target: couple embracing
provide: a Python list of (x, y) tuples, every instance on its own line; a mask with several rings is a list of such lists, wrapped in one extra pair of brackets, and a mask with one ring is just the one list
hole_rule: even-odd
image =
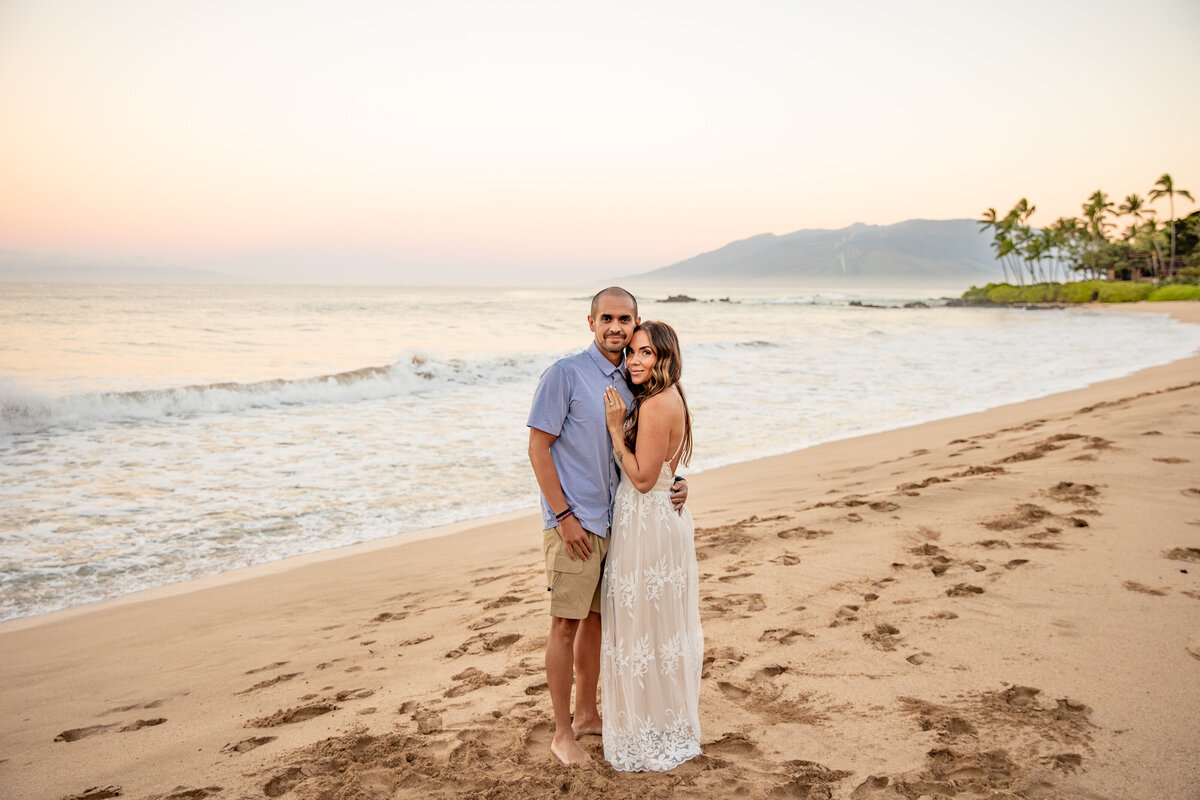
[[(556, 721), (551, 750), (563, 764), (586, 763), (591, 758), (576, 741), (576, 735), (601, 734), (605, 758), (619, 771), (665, 771), (701, 753), (698, 705), (703, 643), (698, 604), (698, 578), (691, 514), (683, 508), (687, 495), (686, 480), (672, 478), (677, 466), (691, 457), (691, 424), (680, 381), (680, 350), (674, 330), (666, 323), (639, 320), (635, 297), (623, 289), (611, 286), (593, 297), (588, 322), (596, 340), (583, 352), (560, 360), (542, 374), (529, 415), (529, 456), (540, 489), (551, 622), (546, 654), (547, 682)], [(597, 685), (603, 675), (604, 721), (597, 706)], [(574, 716), (569, 712), (573, 678), (575, 686)]]

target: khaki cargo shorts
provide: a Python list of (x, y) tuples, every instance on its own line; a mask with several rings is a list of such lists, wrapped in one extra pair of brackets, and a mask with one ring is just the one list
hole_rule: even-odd
[(588, 532), (592, 555), (586, 560), (571, 557), (556, 527), (544, 531), (544, 548), (547, 576), (547, 585), (551, 600), (550, 613), (555, 617), (570, 619), (584, 619), (590, 611), (600, 612), (601, 593), (600, 589), (604, 558), (608, 549), (608, 539)]

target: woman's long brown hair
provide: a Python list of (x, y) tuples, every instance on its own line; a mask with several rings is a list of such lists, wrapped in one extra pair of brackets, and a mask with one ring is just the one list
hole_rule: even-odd
[(675, 386), (683, 403), (684, 411), (684, 431), (681, 463), (689, 464), (692, 453), (692, 435), (691, 422), (685, 394), (679, 381), (682, 373), (682, 366), (678, 338), (672, 327), (665, 322), (647, 321), (640, 323), (634, 330), (634, 334), (639, 330), (646, 332), (657, 360), (650, 371), (650, 379), (642, 385), (629, 384), (635, 400), (633, 412), (626, 424), (624, 441), (631, 451), (635, 452), (640, 410), (646, 400)]

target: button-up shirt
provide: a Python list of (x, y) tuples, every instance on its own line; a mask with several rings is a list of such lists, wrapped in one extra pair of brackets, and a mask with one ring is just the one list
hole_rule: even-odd
[[(632, 407), (632, 394), (627, 385), (623, 367), (611, 363), (594, 342), (585, 351), (559, 360), (543, 373), (535, 392), (527, 425), (557, 437), (550, 449), (565, 499), (584, 530), (605, 537), (611, 521), (612, 504), (619, 478), (606, 423), (604, 392), (608, 386), (614, 386), (625, 401), (627, 408)], [(544, 528), (549, 529), (558, 525), (555, 514), (543, 494), (541, 500)]]

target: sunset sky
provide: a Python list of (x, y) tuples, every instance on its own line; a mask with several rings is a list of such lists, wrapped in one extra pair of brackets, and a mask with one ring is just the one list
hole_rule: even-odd
[(758, 233), (976, 216), (989, 205), (1005, 210), (1023, 195), (1038, 205), (1035, 225), (1071, 214), (1098, 187), (1117, 201), (1133, 191), (1144, 195), (1163, 171), (1200, 198), (1200, 4), (1192, 0), (1061, 2), (565, 2), (254, 0), (0, 0), (0, 250), (97, 264), (117, 262), (210, 269), (245, 277), (447, 282), (634, 273), (659, 267)]

